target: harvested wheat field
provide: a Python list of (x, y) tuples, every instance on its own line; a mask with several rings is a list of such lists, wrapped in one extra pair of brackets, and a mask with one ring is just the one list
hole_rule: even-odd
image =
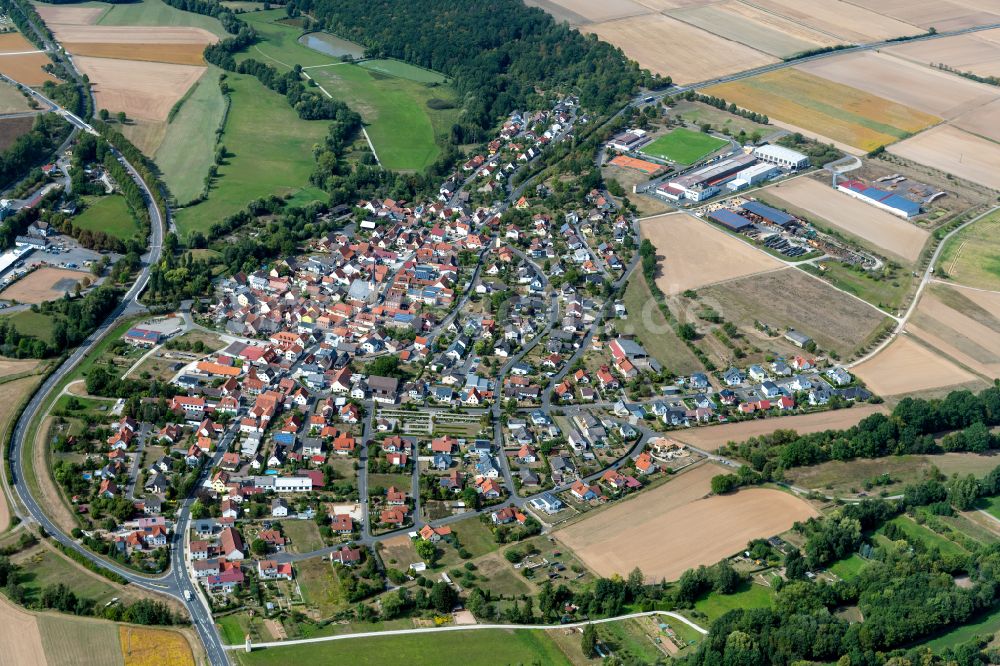
[(888, 148), (889, 152), (910, 160), (994, 189), (1000, 189), (1000, 145), (949, 125), (941, 125)]
[(60, 41), (66, 43), (127, 44), (140, 45), (144, 48), (148, 45), (172, 45), (197, 44), (205, 45), (216, 42), (218, 38), (207, 30), (191, 27), (163, 26), (72, 26), (68, 25), (57, 27), (54, 32)]
[(21, 84), (29, 86), (39, 86), (48, 81), (58, 82), (59, 80), (41, 68), (46, 65), (51, 63), (50, 59), (43, 53), (13, 54), (0, 54), (0, 72)]
[[(953, 126), (970, 133), (996, 142), (1000, 142), (1000, 103), (1000, 99), (991, 103), (969, 112), (957, 118), (951, 122)], [(1000, 44), (996, 47), (1000, 51)]]
[(769, 255), (731, 236), (708, 223), (683, 213), (674, 213), (641, 220), (640, 227), (642, 237), (651, 240), (660, 258), (660, 273), (655, 282), (665, 294), (670, 295), (721, 281), (779, 269), (784, 265)]
[(776, 62), (776, 58), (742, 45), (737, 44), (672, 18), (659, 14), (650, 15), (592, 24), (583, 27), (583, 31), (596, 33), (600, 38), (622, 49), (626, 55), (652, 71), (671, 76), (676, 84), (684, 84), (698, 82), (755, 67)]
[(908, 322), (906, 327), (909, 332), (961, 364), (990, 379), (1000, 377), (1000, 309), (982, 307), (967, 296), (972, 290), (958, 290), (942, 284), (937, 284), (925, 292), (914, 315)]
[(88, 274), (80, 271), (50, 267), (43, 267), (32, 272), (22, 278), (0, 293), (0, 299), (15, 300), (21, 303), (38, 303), (62, 297), (66, 292), (72, 293), (74, 286)]
[(199, 78), (206, 71), (206, 67), (86, 57), (81, 56), (74, 59), (79, 70), (88, 76), (92, 84), (98, 108), (105, 108), (112, 112), (124, 111), (129, 117), (148, 120), (165, 120), (171, 108)]
[(50, 29), (54, 31), (61, 25), (94, 25), (107, 10), (107, 7), (78, 7), (40, 3), (35, 6), (36, 11)]
[(0, 34), (0, 54), (32, 52), (39, 51), (38, 47), (29, 42), (21, 33), (15, 32)]
[(1000, 23), (1000, 14), (996, 5), (988, 0), (979, 3), (973, 1), (933, 0), (852, 0), (854, 4), (864, 7), (878, 13), (889, 16), (925, 29), (933, 27), (940, 32), (958, 30), (974, 26)]
[(556, 538), (570, 548), (590, 568), (602, 576), (625, 575), (638, 566), (650, 581), (675, 580), (688, 568), (712, 564), (741, 550), (752, 539), (769, 537), (785, 531), (794, 523), (819, 514), (808, 503), (788, 493), (776, 490), (755, 488), (724, 496), (703, 497), (710, 491), (710, 477), (728, 471), (721, 467), (702, 465), (653, 490), (636, 495), (554, 534)]
[(537, 6), (553, 14), (559, 20), (567, 20), (573, 25), (579, 25), (587, 23), (597, 23), (632, 16), (650, 13), (650, 9), (639, 3), (632, 0), (547, 0), (544, 4), (536, 2), (526, 3), (533, 6)]
[(870, 390), (881, 396), (892, 396), (940, 389), (977, 382), (976, 376), (907, 335), (900, 335), (875, 356), (854, 367), (853, 372), (864, 381)]
[(833, 35), (842, 42), (856, 43), (877, 41), (907, 35), (913, 35), (923, 32), (919, 28), (841, 0), (756, 0), (753, 4), (764, 10), (773, 12), (815, 30)]
[(765, 198), (773, 197), (803, 211), (819, 225), (827, 225), (863, 240), (874, 249), (879, 250), (910, 263), (918, 258), (929, 236), (928, 232), (907, 221), (843, 193), (826, 184), (810, 178), (798, 178), (766, 188), (763, 192)]
[(139, 50), (135, 44), (107, 43), (67, 42), (63, 44), (68, 51), (76, 56), (83, 56), (153, 62), (158, 62), (188, 65), (201, 65), (205, 63), (203, 56), (205, 45), (198, 43), (172, 44), (154, 44), (144, 45)]
[(840, 42), (827, 34), (821, 33), (772, 13), (766, 12), (737, 0), (727, 0), (710, 5), (691, 7), (664, 12), (670, 16), (729, 40), (740, 43), (770, 55), (782, 58), (819, 47), (834, 46)]
[(835, 141), (839, 141), (866, 151), (892, 143), (939, 122), (940, 118), (888, 99), (793, 68), (786, 68), (749, 78), (709, 87), (704, 93), (721, 97), (742, 107), (766, 114), (772, 119), (791, 124)]
[(893, 101), (945, 119), (951, 119), (1000, 99), (1000, 89), (985, 85), (893, 56), (868, 51), (817, 60), (798, 66), (800, 70), (889, 99)]
[(0, 119), (0, 151), (5, 151), (14, 144), (17, 139), (30, 131), (33, 126), (35, 118), (31, 116), (26, 117), (4, 118)]
[(982, 76), (1000, 76), (1000, 29), (986, 31), (888, 47), (885, 52), (923, 64), (943, 64), (961, 71), (969, 71)]
[(23, 611), (12, 604), (4, 597), (0, 597), (0, 645), (4, 645), (0, 652), (0, 666), (23, 666), (27, 664), (43, 666), (47, 664), (35, 616)]
[(742, 442), (749, 438), (771, 433), (778, 429), (795, 431), (802, 435), (833, 429), (845, 429), (853, 426), (863, 419), (875, 413), (887, 413), (888, 409), (882, 405), (863, 404), (847, 409), (833, 410), (774, 418), (760, 419), (702, 427), (691, 428), (669, 433), (673, 438), (697, 448), (711, 452), (730, 442)]
[(726, 319), (748, 332), (754, 331), (754, 322), (763, 322), (775, 330), (796, 329), (812, 337), (823, 351), (835, 351), (843, 358), (849, 358), (868, 342), (870, 337), (885, 320), (885, 314), (866, 302), (837, 290), (824, 281), (795, 268), (790, 268), (727, 281), (703, 288), (698, 296)]

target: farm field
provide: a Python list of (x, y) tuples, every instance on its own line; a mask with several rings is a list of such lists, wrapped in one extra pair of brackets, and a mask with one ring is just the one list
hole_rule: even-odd
[(47, 666), (74, 666), (80, 663), (80, 655), (86, 655), (87, 666), (120, 666), (124, 663), (119, 644), (118, 627), (113, 623), (90, 618), (84, 618), (46, 613), (36, 615), (46, 659)]
[(204, 44), (192, 43), (171, 45), (159, 44), (152, 44), (137, 51), (135, 43), (108, 43), (64, 42), (65, 49), (76, 56), (83, 56), (140, 61), (158, 62), (189, 65), (203, 65), (205, 61), (203, 57)]
[(180, 204), (187, 203), (201, 194), (204, 186), (204, 179), (215, 158), (215, 132), (225, 116), (225, 100), (222, 95), (219, 82), (220, 69), (210, 65), (181, 104), (180, 109), (166, 125), (163, 139), (153, 156), (163, 175), (163, 179), (172, 194)]
[(832, 35), (841, 41), (853, 43), (877, 41), (899, 36), (919, 34), (921, 30), (909, 24), (872, 11), (843, 0), (758, 0), (753, 4), (762, 10), (775, 13), (804, 26)]
[(702, 427), (692, 428), (671, 433), (672, 437), (693, 446), (712, 452), (731, 441), (741, 442), (752, 437), (770, 433), (777, 429), (793, 430), (801, 434), (815, 433), (830, 429), (842, 429), (852, 427), (864, 418), (875, 413), (887, 413), (888, 409), (882, 405), (863, 404), (846, 409), (834, 410), (775, 418), (761, 419)]
[(166, 630), (135, 627), (123, 625), (119, 625), (119, 637), (124, 666), (158, 666), (162, 664), (173, 666), (196, 666), (190, 645), (185, 637), (178, 632)]
[(86, 207), (82, 213), (72, 219), (72, 223), (76, 227), (93, 231), (101, 231), (126, 241), (134, 236), (139, 230), (139, 226), (135, 221), (130, 212), (124, 198), (120, 195), (115, 194), (110, 196), (92, 197), (84, 197)]
[(171, 26), (197, 28), (207, 31), (221, 38), (228, 36), (217, 19), (207, 16), (174, 8), (161, 0), (142, 0), (138, 2), (112, 5), (97, 21), (98, 25), (107, 26)]
[(219, 169), (219, 177), (204, 202), (177, 211), (176, 219), (180, 234), (185, 235), (195, 231), (207, 231), (212, 224), (242, 209), (253, 199), (274, 194), (279, 196), (292, 195), (301, 203), (325, 198), (325, 194), (308, 184), (313, 167), (312, 146), (326, 137), (328, 124), (323, 121), (305, 121), (300, 119), (283, 97), (265, 88), (254, 78), (243, 75), (229, 75), (227, 81), (232, 90), (232, 103), (222, 140), (232, 154)]
[(642, 345), (660, 362), (662, 366), (677, 374), (687, 374), (703, 371), (703, 366), (686, 345), (681, 341), (663, 315), (648, 288), (645, 277), (638, 271), (633, 274), (628, 283), (623, 300), (628, 313), (628, 319), (615, 319), (615, 326), (620, 334), (634, 334)]
[(787, 68), (741, 80), (709, 87), (702, 92), (721, 97), (742, 107), (766, 114), (773, 120), (782, 121), (836, 141), (867, 151), (905, 138), (938, 122), (940, 118), (885, 98), (793, 68)]
[(71, 5), (56, 5), (40, 2), (35, 4), (36, 11), (50, 29), (54, 30), (56, 26), (65, 25), (93, 25), (99, 22), (102, 15), (110, 9), (112, 5), (99, 2), (83, 2)]
[(44, 71), (42, 67), (51, 63), (47, 55), (40, 53), (28, 53), (15, 55), (0, 55), (0, 73), (23, 84), (30, 86), (39, 86), (48, 81), (58, 82), (58, 79)]
[(703, 290), (700, 295), (729, 321), (747, 331), (753, 330), (755, 321), (764, 322), (773, 329), (783, 331), (790, 327), (811, 336), (821, 350), (835, 350), (840, 357), (846, 358), (855, 354), (885, 319), (885, 315), (869, 304), (835, 290), (826, 283), (794, 268), (787, 269), (713, 285)]
[(1000, 129), (996, 122), (997, 115), (1000, 111), (1000, 99), (991, 103), (970, 111), (952, 121), (953, 126), (970, 133), (993, 141), (1000, 142)]
[(991, 24), (1000, 22), (1000, 12), (993, 12), (984, 10), (992, 5), (987, 2), (965, 2), (950, 0), (854, 0), (854, 4), (871, 9), (871, 10), (923, 28), (935, 28), (939, 31), (957, 30), (973, 26)]
[(907, 221), (852, 197), (812, 178), (798, 178), (771, 186), (755, 193), (765, 199), (775, 197), (782, 202), (802, 211), (817, 224), (830, 227), (851, 237), (860, 239), (875, 251), (880, 251), (908, 263), (916, 262), (928, 238), (928, 232)]
[(40, 313), (36, 313), (29, 310), (23, 310), (10, 315), (1, 315), (9, 317), (11, 322), (22, 335), (35, 337), (46, 342), (51, 342), (54, 323), (54, 319), (51, 316)]
[(949, 125), (941, 125), (888, 148), (891, 153), (994, 189), (1000, 189), (1000, 144), (976, 136)]
[(32, 110), (26, 97), (16, 87), (2, 82), (0, 85), (0, 114), (17, 113)]
[(690, 165), (727, 145), (727, 142), (707, 134), (690, 130), (685, 128), (677, 128), (666, 134), (657, 138), (641, 149), (642, 153), (674, 162), (684, 166)]
[(20, 53), (24, 52), (37, 51), (37, 47), (26, 39), (19, 31), (0, 34), (0, 54)]
[(57, 268), (47, 266), (35, 270), (0, 292), (0, 299), (15, 300), (21, 303), (39, 303), (60, 298), (67, 292), (72, 292), (76, 283), (90, 274), (81, 271)]
[(942, 284), (935, 284), (922, 297), (914, 316), (907, 322), (907, 330), (911, 333), (971, 370), (988, 378), (1000, 377), (1000, 311), (982, 308), (958, 291)]
[(776, 58), (704, 31), (696, 27), (661, 14), (650, 14), (636, 17), (590, 24), (580, 28), (585, 32), (591, 32), (623, 50), (626, 55), (652, 71), (671, 76), (676, 84), (693, 83), (776, 62)]
[(719, 3), (702, 5), (700, 4), (664, 12), (668, 15), (722, 37), (742, 44), (776, 57), (783, 58), (820, 47), (837, 45), (838, 41), (830, 35), (812, 29), (775, 14), (736, 0), (728, 0)]
[(1000, 98), (1000, 89), (982, 84), (886, 54), (868, 51), (848, 54), (814, 61), (797, 66), (799, 70), (888, 99), (924, 112), (950, 120), (964, 113), (974, 110)]
[(205, 72), (205, 67), (197, 66), (78, 56), (73, 60), (82, 73), (87, 75), (92, 83), (97, 107), (107, 109), (113, 113), (124, 111), (128, 117), (142, 120), (165, 121), (171, 108), (198, 79)]
[(637, 15), (650, 13), (650, 8), (635, 0), (613, 0), (609, 2), (602, 0), (543, 0), (543, 2), (532, 2), (527, 4), (540, 7), (556, 16), (556, 21), (567, 20), (572, 25), (612, 20)]
[(975, 375), (943, 357), (907, 335), (898, 337), (883, 350), (873, 357), (854, 367), (854, 373), (865, 382), (869, 389), (879, 396), (891, 396), (944, 389), (961, 385), (975, 384), (982, 385)]
[(4, 649), (0, 651), (0, 666), (21, 666), (25, 664), (34, 664), (43, 665), (47, 663), (40, 633), (35, 616), (20, 609), (7, 601), (6, 597), (0, 597), (0, 641), (4, 645)]
[(231, 654), (243, 666), (281, 666), (292, 663), (349, 663), (361, 666), (429, 666), (436, 664), (461, 662), (465, 666), (496, 666), (498, 655), (502, 655), (504, 663), (541, 663), (554, 666), (569, 666), (571, 663), (544, 631), (483, 629), (456, 632), (346, 639), (254, 651), (249, 654), (236, 650)]
[(981, 76), (1000, 76), (1000, 53), (997, 48), (1000, 43), (1000, 28), (976, 33), (954, 36), (921, 42), (897, 45), (886, 48), (886, 52), (923, 64), (943, 64), (961, 71), (970, 71)]
[(19, 117), (17, 118), (4, 118), (0, 119), (0, 151), (6, 151), (17, 139), (30, 131), (34, 123), (34, 117)]
[(793, 522), (817, 515), (810, 505), (790, 494), (775, 490), (755, 488), (724, 496), (704, 497), (709, 493), (711, 476), (726, 472), (725, 468), (707, 464), (683, 473), (661, 486), (626, 499), (595, 515), (552, 534), (573, 551), (585, 564), (602, 576), (623, 575), (638, 566), (649, 580), (676, 580), (687, 568), (714, 563), (742, 548), (752, 539), (771, 536), (787, 530)]
[(642, 237), (649, 239), (656, 248), (659, 258), (660, 274), (656, 279), (657, 286), (668, 296), (717, 282), (779, 269), (784, 265), (776, 259), (733, 237), (703, 221), (683, 213), (676, 213), (643, 219), (640, 228)]

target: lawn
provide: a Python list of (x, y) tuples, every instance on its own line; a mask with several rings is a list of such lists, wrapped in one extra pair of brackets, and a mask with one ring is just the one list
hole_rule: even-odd
[(88, 196), (83, 198), (85, 207), (82, 213), (72, 219), (73, 225), (78, 228), (93, 231), (100, 231), (123, 240), (131, 239), (139, 232), (140, 228), (129, 210), (124, 198), (120, 195), (114, 194), (107, 196)]
[(847, 582), (857, 576), (868, 562), (857, 554), (853, 554), (849, 557), (839, 561), (830, 566), (829, 570), (834, 574)]
[(219, 69), (211, 65), (181, 102), (181, 106), (167, 126), (165, 137), (153, 158), (163, 173), (164, 181), (172, 194), (181, 205), (202, 194), (205, 176), (214, 161), (216, 141), (216, 131), (223, 119), (225, 112), (225, 101), (219, 85)]
[(369, 494), (372, 494), (374, 488), (380, 488), (387, 490), (390, 486), (394, 486), (398, 489), (410, 494), (412, 483), (412, 477), (408, 474), (368, 474), (368, 482)]
[(301, 561), (297, 565), (297, 580), (304, 599), (309, 606), (317, 610), (322, 618), (329, 617), (339, 610), (346, 606), (346, 601), (343, 597), (341, 584), (332, 564), (324, 558), (313, 558)]
[(283, 532), (291, 541), (291, 547), (292, 551), (300, 553), (309, 552), (322, 548), (324, 544), (320, 535), (318, 527), (314, 521), (310, 520), (287, 519), (282, 521)]
[(267, 89), (253, 77), (229, 74), (227, 81), (232, 90), (232, 101), (222, 140), (230, 155), (219, 169), (219, 176), (204, 202), (176, 211), (176, 221), (182, 236), (197, 231), (205, 232), (215, 223), (245, 208), (251, 200), (271, 195), (292, 196), (301, 203), (326, 199), (325, 193), (307, 183), (314, 167), (312, 147), (323, 140), (329, 130), (326, 121), (307, 121), (299, 119), (284, 97)]
[(480, 521), (478, 517), (471, 517), (453, 524), (451, 526), (463, 548), (469, 551), (474, 558), (493, 551), (498, 548), (490, 529)]
[[(180, 26), (201, 28), (223, 38), (228, 36), (217, 19), (207, 16), (177, 9), (159, 0), (143, 0), (125, 4), (112, 4), (108, 10), (98, 21), (98, 25), (117, 26)], [(102, 3), (86, 3), (82, 6), (107, 6)]]
[(52, 336), (55, 320), (52, 316), (27, 310), (23, 310), (8, 316), (9, 320), (13, 323), (18, 332), (25, 336), (35, 337), (48, 343), (52, 342)]
[(1000, 211), (985, 217), (962, 230), (949, 240), (936, 267), (947, 276), (960, 284), (990, 290), (1000, 290)]
[(347, 64), (299, 43), (300, 28), (274, 22), (284, 17), (283, 9), (248, 14), (243, 17), (258, 31), (262, 39), (236, 59), (254, 58), (265, 61), (281, 69), (289, 69), (296, 64), (309, 68), (305, 71), (331, 96), (344, 102), (363, 117), (368, 135), (383, 166), (396, 170), (421, 170), (435, 161), (440, 153), (439, 143), (445, 142), (460, 112), (455, 108), (433, 109), (427, 104), (431, 100), (445, 101), (449, 107), (458, 104), (455, 91), (449, 85), (443, 85), (444, 77), (438, 73), (393, 60), (375, 60), (359, 65)]
[(524, 630), (512, 631), (485, 629), (467, 631), (338, 640), (255, 651), (248, 654), (238, 651), (231, 653), (243, 664), (249, 666), (282, 665), (292, 663), (349, 663), (355, 666), (428, 666), (437, 664), (460, 663), (464, 666), (495, 666), (499, 663), (512, 664), (539, 663), (556, 666), (567, 666), (571, 663), (550, 638), (540, 631)]
[(683, 128), (677, 128), (667, 134), (657, 138), (641, 149), (642, 153), (677, 163), (684, 166), (691, 165), (713, 152), (725, 146), (727, 142), (707, 134), (698, 132)]
[(773, 602), (771, 590), (761, 585), (749, 583), (745, 583), (740, 591), (729, 595), (719, 594), (714, 592), (696, 602), (694, 607), (696, 611), (707, 616), (709, 623), (713, 622), (727, 612), (734, 609), (769, 608)]
[(81, 655), (86, 655), (86, 664), (96, 666), (116, 666), (123, 663), (119, 640), (118, 626), (114, 623), (92, 619), (77, 618), (48, 613), (36, 616), (46, 658), (46, 666), (72, 666), (80, 663)]
[(981, 509), (985, 511), (995, 518), (1000, 519), (1000, 496), (981, 498), (977, 504), (977, 508)]
[(652, 296), (645, 278), (640, 272), (636, 272), (629, 281), (623, 299), (628, 314), (627, 319), (615, 319), (614, 324), (619, 334), (633, 334), (644, 347), (669, 371), (679, 374), (687, 374), (704, 371), (704, 368), (687, 346), (683, 343), (666, 320)]

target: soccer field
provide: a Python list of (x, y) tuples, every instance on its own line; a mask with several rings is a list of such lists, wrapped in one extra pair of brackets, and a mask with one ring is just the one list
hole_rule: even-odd
[(726, 145), (726, 141), (709, 135), (682, 128), (678, 128), (665, 135), (659, 137), (643, 148), (641, 152), (647, 155), (664, 159), (686, 166), (694, 163)]

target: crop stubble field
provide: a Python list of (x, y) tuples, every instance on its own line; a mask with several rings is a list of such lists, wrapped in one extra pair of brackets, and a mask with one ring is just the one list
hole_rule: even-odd
[(675, 580), (688, 568), (711, 564), (740, 550), (752, 539), (772, 536), (788, 530), (794, 522), (818, 515), (812, 506), (793, 495), (776, 490), (755, 488), (728, 495), (705, 497), (710, 491), (710, 478), (727, 470), (721, 467), (705, 464), (685, 472), (653, 490), (637, 495), (554, 533), (555, 537), (575, 552), (586, 565), (602, 576), (625, 575), (638, 566), (649, 581)]
[(855, 88), (834, 82), (795, 68), (786, 68), (745, 79), (709, 87), (703, 92), (721, 97), (742, 107), (763, 113), (769, 117), (866, 151), (895, 142), (938, 122), (938, 117)]
[(970, 369), (988, 378), (1000, 378), (1000, 294), (982, 292), (979, 303), (968, 297), (975, 292), (934, 283), (923, 295), (914, 316), (907, 322), (907, 330), (914, 335)]
[(34, 664), (43, 665), (47, 663), (37, 622), (35, 616), (24, 611), (7, 601), (6, 597), (0, 596), (0, 644), (4, 647), (0, 651), (0, 666), (23, 666), (27, 664)]
[(892, 396), (929, 391), (936, 391), (950, 387), (981, 382), (976, 376), (907, 335), (898, 337), (878, 354), (855, 367), (854, 372), (876, 394), (882, 396)]
[(933, 27), (940, 31), (958, 30), (974, 26), (1000, 23), (1000, 13), (995, 3), (985, 0), (853, 0), (853, 4), (867, 8), (875, 12), (927, 29)]
[(656, 284), (664, 293), (669, 295), (721, 281), (779, 269), (784, 265), (776, 259), (702, 221), (683, 213), (674, 213), (642, 220), (640, 228), (642, 237), (651, 240), (658, 254), (664, 258), (659, 262), (660, 274), (656, 279)]
[(732, 280), (707, 287), (699, 293), (727, 320), (746, 330), (752, 330), (756, 321), (763, 322), (777, 330), (796, 329), (812, 337), (822, 350), (834, 350), (843, 358), (849, 357), (865, 342), (885, 319), (885, 315), (867, 303), (836, 290), (827, 283), (796, 268), (789, 267), (779, 271)]
[(890, 153), (994, 189), (1000, 189), (1000, 144), (976, 136), (970, 133), (949, 125), (940, 125), (888, 148)]
[(812, 178), (794, 179), (768, 187), (760, 193), (766, 198), (777, 197), (779, 206), (782, 201), (815, 217), (818, 224), (825, 224), (849, 235), (861, 239), (875, 250), (884, 252), (907, 263), (911, 263), (918, 259), (929, 235), (927, 231), (911, 223), (852, 197)]
[(885, 49), (886, 52), (923, 64), (943, 64), (961, 71), (969, 71), (982, 76), (1000, 76), (1000, 29), (984, 31), (918, 42), (899, 44)]
[(32, 44), (18, 32), (0, 34), (0, 73), (28, 86), (35, 86), (40, 85), (46, 81), (58, 81), (55, 77), (42, 70), (43, 66), (51, 62), (47, 55), (38, 51), (37, 47)]

